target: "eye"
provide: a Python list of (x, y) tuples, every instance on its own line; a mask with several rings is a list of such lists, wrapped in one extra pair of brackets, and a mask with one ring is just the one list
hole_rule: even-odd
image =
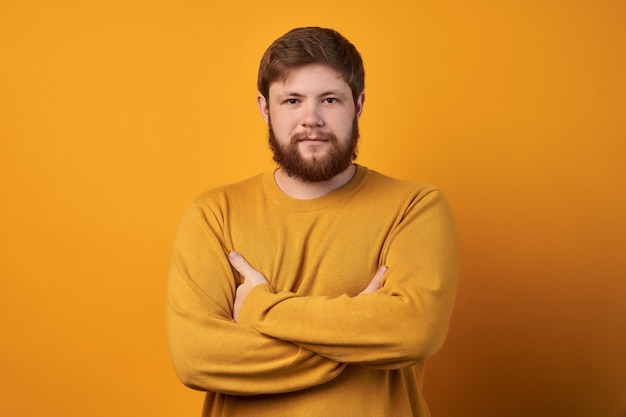
[(288, 104), (293, 105), (298, 103), (298, 99), (294, 98), (289, 98), (285, 100), (284, 103)]
[(332, 97), (328, 97), (323, 100), (323, 101), (329, 104), (332, 104), (337, 102), (338, 101), (337, 98)]

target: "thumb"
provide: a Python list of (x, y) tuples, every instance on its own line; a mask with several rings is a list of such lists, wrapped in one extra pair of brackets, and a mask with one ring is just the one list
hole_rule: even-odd
[(235, 251), (231, 251), (228, 255), (229, 262), (238, 272), (245, 276), (245, 271), (246, 273), (247, 268), (251, 268), (247, 262), (242, 255)]
[(361, 294), (373, 293), (374, 292), (382, 287), (382, 281), (385, 274), (387, 270), (387, 266), (381, 266), (365, 290), (362, 291)]
[(230, 263), (235, 270), (241, 275), (246, 283), (254, 284), (254, 285), (267, 283), (267, 279), (258, 271), (253, 268), (244, 258), (241, 254), (235, 251), (233, 251), (228, 254), (228, 258)]

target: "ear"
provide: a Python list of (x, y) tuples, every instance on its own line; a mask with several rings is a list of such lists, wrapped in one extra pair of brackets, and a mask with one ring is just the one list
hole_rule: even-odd
[(257, 104), (262, 117), (265, 120), (266, 124), (269, 124), (269, 109), (267, 99), (261, 94), (260, 93), (257, 97)]
[(360, 119), (361, 113), (362, 115), (365, 99), (365, 93), (361, 92), (355, 104), (355, 112), (358, 120), (359, 117)]

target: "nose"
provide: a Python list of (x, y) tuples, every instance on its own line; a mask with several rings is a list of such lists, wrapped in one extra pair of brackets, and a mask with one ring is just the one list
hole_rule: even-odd
[(301, 125), (308, 128), (320, 127), (324, 124), (322, 115), (318, 104), (314, 102), (308, 102), (302, 106)]

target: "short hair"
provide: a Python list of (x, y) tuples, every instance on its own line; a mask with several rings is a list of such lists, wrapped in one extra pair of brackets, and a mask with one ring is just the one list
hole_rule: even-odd
[(350, 86), (355, 104), (364, 89), (364, 68), (361, 56), (354, 45), (338, 32), (332, 29), (316, 27), (304, 27), (290, 30), (271, 44), (262, 57), (259, 68), (257, 86), (260, 93), (269, 101), (269, 89), (271, 84), (277, 80), (286, 78), (290, 69), (317, 63), (327, 65), (340, 73), (345, 82)]

